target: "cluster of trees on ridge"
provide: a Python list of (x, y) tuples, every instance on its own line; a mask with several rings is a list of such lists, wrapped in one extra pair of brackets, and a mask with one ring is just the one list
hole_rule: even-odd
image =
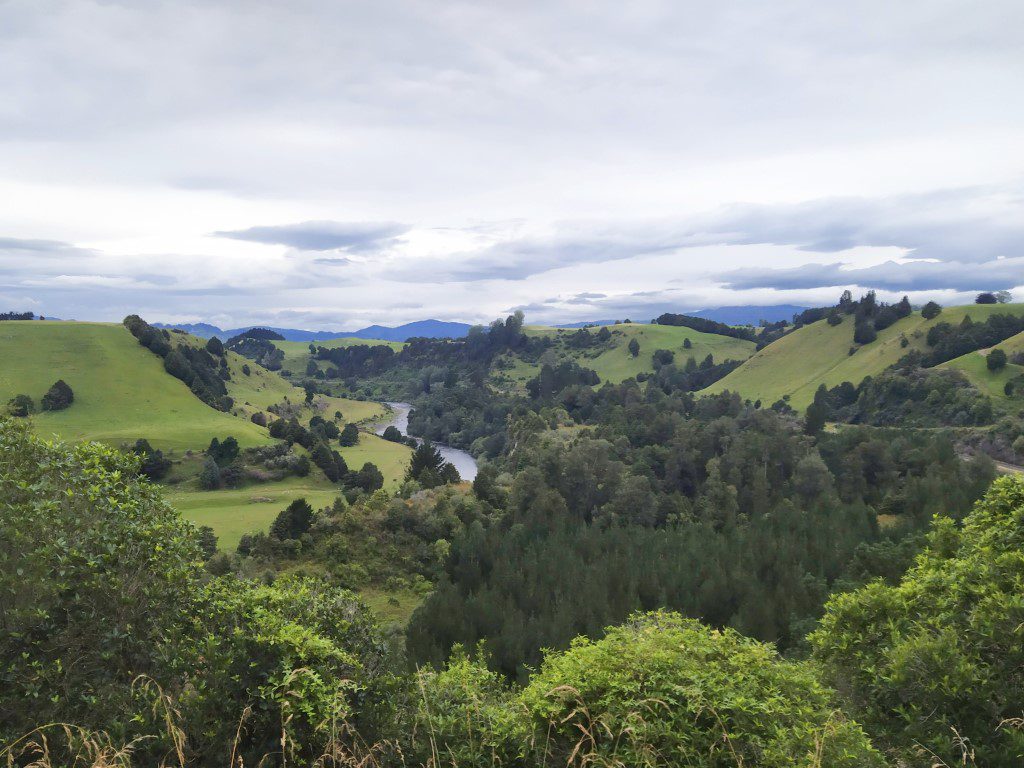
[[(40, 399), (40, 408), (44, 411), (59, 411), (70, 407), (74, 401), (74, 393), (71, 387), (62, 379), (58, 379)], [(29, 394), (19, 394), (8, 401), (6, 410), (8, 415), (20, 418), (26, 418), (36, 411), (35, 402)]]
[[(289, 575), (268, 580), (218, 576), (203, 568), (200, 535), (161, 500), (157, 489), (138, 477), (137, 458), (94, 444), (74, 449), (38, 440), (20, 424), (0, 420), (0, 541), (19, 543), (0, 549), (5, 567), (0, 570), (0, 701), (18, 704), (0, 708), (0, 756), (17, 764), (35, 760), (68, 765), (188, 765), (281, 763), (386, 766), (436, 766), (439, 754), (460, 767), (607, 764), (716, 768), (727, 765), (855, 767), (940, 764), (1017, 765), (1024, 750), (1024, 736), (1016, 722), (1024, 692), (1019, 582), (1024, 576), (1020, 521), (1024, 515), (1024, 480), (998, 480), (960, 525), (953, 516), (936, 518), (911, 569), (831, 597), (808, 639), (810, 660), (781, 658), (773, 646), (663, 610), (631, 614), (603, 632), (547, 652), (524, 682), (510, 685), (486, 663), (494, 647), (456, 649), (445, 665), (409, 671), (355, 595), (320, 577)], [(317, 529), (319, 515), (297, 504), (274, 524), (281, 537)], [(337, 545), (344, 545), (345, 517), (329, 516)], [(888, 552), (864, 553), (864, 562), (889, 560)]]
[[(217, 410), (230, 411), (234, 404), (227, 392), (225, 381), (230, 380), (230, 372), (223, 345), (217, 338), (210, 339), (203, 348), (194, 347), (180, 340), (175, 344), (172, 333), (165, 329), (159, 329), (149, 324), (137, 315), (128, 315), (122, 323), (142, 345), (163, 359), (164, 368), (168, 373), (184, 382), (195, 396)], [(174, 335), (182, 336), (180, 332), (174, 331)]]

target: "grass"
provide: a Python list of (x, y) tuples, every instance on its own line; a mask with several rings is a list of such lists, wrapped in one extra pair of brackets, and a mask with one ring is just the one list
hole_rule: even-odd
[[(717, 363), (730, 359), (745, 360), (753, 354), (755, 347), (753, 342), (715, 334), (704, 333), (681, 327), (631, 323), (607, 326), (612, 333), (611, 346), (589, 350), (574, 350), (561, 341), (553, 352), (559, 361), (570, 360), (595, 371), (602, 382), (619, 383), (638, 374), (654, 372), (651, 356), (656, 349), (668, 349), (675, 353), (676, 364), (682, 365), (691, 356), (699, 363), (710, 353)], [(517, 358), (505, 358), (504, 366), (494, 372), (494, 381), (518, 388), (539, 372), (540, 364), (529, 363)], [(548, 337), (560, 341), (577, 330), (533, 326), (526, 329), (527, 335)], [(636, 359), (628, 352), (629, 341), (635, 338), (641, 347)], [(688, 337), (692, 343), (692, 349), (684, 349), (683, 344)]]
[(402, 625), (406, 625), (417, 607), (422, 603), (423, 597), (411, 590), (390, 591), (376, 588), (359, 589), (359, 597), (382, 623), (396, 623)]
[(400, 485), (406, 474), (412, 451), (407, 445), (387, 441), (377, 435), (361, 432), (358, 445), (338, 449), (351, 470), (358, 470), (368, 461), (376, 465), (385, 478), (384, 489), (395, 490)]
[(73, 389), (75, 402), (65, 411), (40, 413), (32, 417), (33, 428), (43, 436), (56, 435), (67, 441), (95, 440), (115, 445), (145, 437), (157, 448), (176, 451), (205, 448), (213, 437), (235, 436), (243, 447), (273, 442), (265, 430), (250, 422), (213, 409), (194, 396), (185, 384), (166, 373), (160, 358), (140, 345), (121, 324), (40, 321), (3, 321), (0, 325), (0, 404), (21, 393), (30, 395), (37, 404), (54, 380), (64, 379)]
[(329, 482), (317, 471), (304, 478), (290, 477), (278, 482), (253, 485), (238, 489), (224, 489), (213, 491), (204, 491), (191, 487), (187, 489), (168, 489), (164, 494), (169, 503), (186, 519), (198, 525), (209, 525), (218, 537), (220, 549), (233, 551), (243, 534), (267, 530), (280, 511), (297, 498), (305, 498), (315, 510), (330, 505), (340, 493), (339, 488)]
[[(274, 341), (273, 344), (285, 354), (281, 369), (289, 371), (293, 375), (298, 377), (305, 376), (308, 363), (310, 359), (309, 342), (289, 341)], [(335, 348), (362, 345), (374, 346), (379, 345), (387, 345), (397, 352), (405, 346), (405, 342), (398, 342), (350, 337), (341, 337), (324, 341), (313, 342), (316, 347)], [(329, 364), (325, 361), (315, 361), (321, 370), (326, 370)]]
[(848, 352), (853, 346), (853, 317), (846, 317), (839, 326), (830, 326), (823, 320), (797, 330), (758, 352), (735, 371), (701, 392), (708, 395), (731, 389), (752, 400), (760, 399), (765, 407), (787, 396), (789, 404), (797, 410), (803, 410), (812, 401), (814, 393), (821, 383), (830, 388), (848, 380), (856, 385), (867, 376), (878, 375), (912, 349), (927, 350), (925, 336), (929, 328), (940, 322), (959, 323), (966, 315), (977, 321), (998, 313), (1024, 313), (1024, 304), (1003, 305), (972, 305), (946, 308), (937, 318), (926, 320), (917, 312), (880, 332), (875, 342), (859, 347), (852, 356)]
[[(943, 364), (939, 367), (960, 370), (982, 392), (992, 397), (996, 403), (1007, 400), (1004, 388), (1008, 381), (1024, 374), (1024, 366), (1009, 363), (1003, 368), (997, 371), (989, 370), (987, 364), (987, 354), (977, 350)], [(1009, 355), (1024, 350), (1024, 332), (996, 345), (993, 349), (1001, 349)]]

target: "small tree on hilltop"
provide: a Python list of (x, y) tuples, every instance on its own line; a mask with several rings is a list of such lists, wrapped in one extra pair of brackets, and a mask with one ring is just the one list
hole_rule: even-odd
[(995, 294), (991, 292), (984, 292), (978, 294), (975, 299), (975, 304), (995, 304), (999, 302)]
[(923, 307), (921, 311), (922, 317), (927, 320), (937, 317), (942, 311), (942, 307), (934, 301), (928, 301)]
[(223, 344), (219, 338), (214, 336), (207, 341), (206, 350), (212, 354), (218, 356), (224, 356), (224, 348)]
[(54, 383), (43, 397), (41, 401), (42, 410), (51, 411), (56, 411), (66, 409), (73, 403), (74, 397), (71, 387), (62, 380), (59, 380)]

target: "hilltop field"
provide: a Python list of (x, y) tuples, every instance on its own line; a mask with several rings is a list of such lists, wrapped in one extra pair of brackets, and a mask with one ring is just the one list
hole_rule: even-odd
[[(654, 373), (652, 355), (657, 350), (668, 350), (674, 352), (677, 365), (683, 365), (689, 356), (699, 363), (710, 354), (717, 364), (728, 360), (746, 360), (754, 353), (755, 343), (717, 334), (705, 333), (683, 327), (649, 324), (623, 323), (587, 328), (594, 335), (606, 327), (612, 335), (607, 343), (587, 349), (575, 349), (569, 343), (569, 339), (579, 329), (563, 329), (540, 326), (527, 326), (525, 331), (528, 336), (550, 338), (556, 343), (549, 356), (553, 362), (571, 361), (595, 371), (601, 381), (616, 384), (641, 374)], [(509, 354), (495, 362), (492, 378), (497, 385), (520, 391), (527, 381), (538, 374), (542, 361), (533, 364)], [(628, 349), (629, 342), (634, 339), (639, 343), (639, 353), (635, 358)], [(688, 338), (691, 345), (690, 349), (683, 346)]]
[[(832, 387), (846, 381), (856, 384), (868, 376), (876, 376), (912, 350), (927, 350), (926, 335), (929, 328), (941, 322), (957, 325), (966, 316), (982, 321), (994, 314), (1022, 314), (1024, 304), (948, 306), (937, 318), (925, 320), (918, 311), (879, 332), (876, 341), (866, 345), (856, 345), (853, 340), (854, 322), (852, 317), (845, 317), (840, 325), (832, 326), (822, 320), (796, 330), (757, 352), (739, 368), (704, 390), (702, 394), (713, 394), (729, 390), (739, 392), (744, 398), (761, 401), (765, 407), (783, 398), (796, 410), (806, 409), (820, 384)], [(990, 385), (988, 373), (977, 369), (978, 360), (984, 368), (984, 358), (972, 352), (965, 361), (951, 361), (946, 365), (963, 368), (970, 378), (984, 385), (983, 391), (997, 389), (1001, 398), (1001, 386)]]

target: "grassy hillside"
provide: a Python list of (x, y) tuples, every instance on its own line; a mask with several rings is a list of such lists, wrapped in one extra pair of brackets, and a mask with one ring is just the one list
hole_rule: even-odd
[[(675, 352), (677, 364), (683, 364), (691, 355), (699, 363), (710, 353), (717, 363), (730, 359), (745, 360), (753, 354), (755, 345), (751, 342), (715, 334), (708, 334), (681, 327), (631, 323), (607, 326), (613, 335), (607, 346), (583, 350), (571, 349), (564, 340), (577, 330), (533, 326), (526, 329), (527, 335), (548, 337), (557, 341), (553, 353), (557, 360), (570, 360), (595, 371), (603, 382), (619, 383), (640, 373), (653, 373), (652, 355), (656, 350), (665, 349)], [(497, 383), (518, 387), (537, 374), (540, 366), (517, 358), (503, 358), (495, 367), (494, 379)], [(641, 347), (636, 359), (628, 352), (629, 341), (635, 338)], [(689, 337), (692, 349), (683, 349), (683, 343)], [(599, 327), (590, 330), (596, 333)]]
[[(987, 350), (970, 353), (938, 366), (961, 370), (978, 389), (992, 397), (997, 403), (1007, 399), (1004, 390), (1006, 382), (1024, 373), (1024, 366), (1009, 363), (1000, 371), (990, 371), (987, 366)], [(1006, 340), (992, 348), (1001, 349), (1009, 355), (1024, 351), (1024, 332)]]
[[(858, 383), (869, 375), (876, 375), (897, 361), (911, 349), (927, 349), (925, 337), (929, 328), (940, 322), (958, 323), (967, 315), (976, 320), (983, 320), (995, 313), (1024, 314), (1024, 304), (972, 305), (945, 308), (937, 318), (925, 320), (918, 311), (880, 332), (876, 341), (858, 348), (852, 356), (854, 323), (852, 317), (846, 317), (839, 326), (830, 326), (823, 320), (804, 327), (784, 337), (757, 353), (735, 371), (702, 392), (708, 394), (729, 390), (735, 391), (752, 400), (760, 399), (765, 407), (788, 395), (790, 405), (800, 411), (810, 403), (820, 383), (831, 387), (846, 381)], [(904, 337), (908, 346), (902, 346)]]
[(29, 394), (37, 404), (54, 380), (63, 379), (73, 388), (74, 404), (62, 412), (36, 414), (32, 419), (35, 430), (44, 436), (55, 434), (68, 441), (96, 440), (116, 445), (145, 436), (157, 448), (178, 450), (204, 448), (213, 437), (235, 436), (243, 447), (272, 442), (265, 430), (246, 420), (215, 410), (197, 399), (183, 383), (165, 372), (161, 359), (139, 344), (121, 324), (28, 321), (20, 322), (0, 322), (0, 405), (18, 393)]
[(412, 449), (405, 445), (388, 441), (374, 434), (360, 432), (358, 445), (340, 448), (339, 452), (351, 470), (358, 470), (367, 462), (374, 462), (385, 478), (385, 489), (394, 490), (401, 484), (409, 465)]
[[(288, 371), (296, 377), (304, 376), (310, 359), (309, 342), (285, 341), (274, 341), (273, 344), (285, 354), (281, 369)], [(349, 337), (342, 337), (313, 343), (326, 348), (335, 348), (362, 345), (372, 346), (381, 345), (389, 346), (397, 352), (405, 346), (404, 342), (397, 342)], [(316, 361), (320, 369), (325, 369), (327, 364), (322, 361)]]
[(209, 525), (218, 537), (220, 549), (234, 550), (242, 534), (267, 530), (279, 512), (295, 499), (304, 498), (316, 509), (330, 505), (339, 495), (340, 489), (326, 480), (321, 473), (315, 472), (304, 478), (291, 477), (278, 482), (249, 486), (244, 488), (204, 491), (193, 487), (167, 490), (165, 496), (170, 504), (186, 519), (198, 525)]

